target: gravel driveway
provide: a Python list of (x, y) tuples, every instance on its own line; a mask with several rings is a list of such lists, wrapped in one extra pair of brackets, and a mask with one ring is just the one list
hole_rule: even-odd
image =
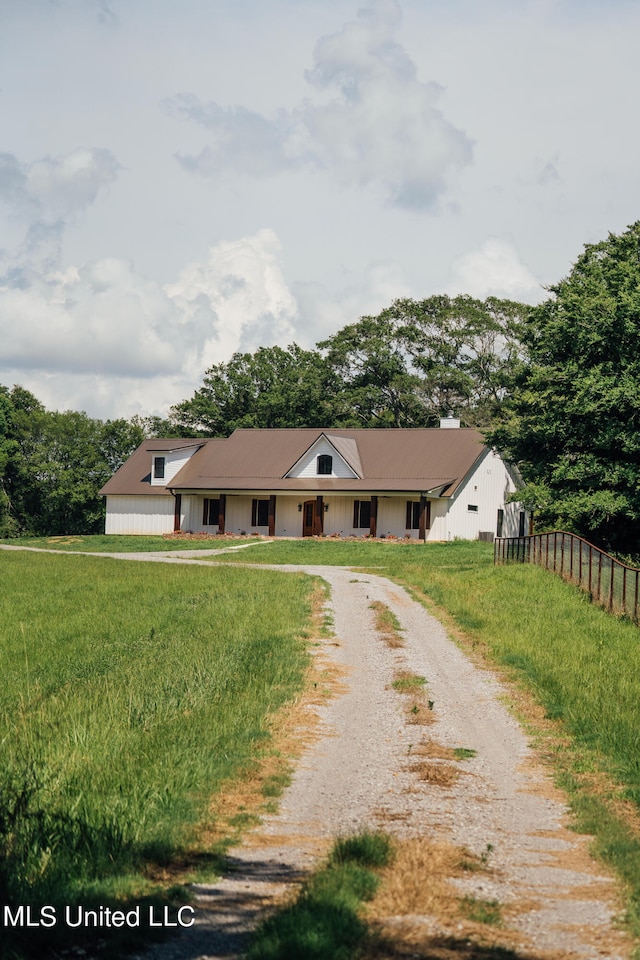
[[(447, 636), (443, 626), (402, 588), (384, 578), (337, 567), (309, 566), (271, 566), (286, 571), (299, 571), (322, 577), (330, 585), (335, 637), (321, 642), (317, 649), (346, 672), (345, 691), (319, 709), (321, 736), (305, 752), (280, 803), (279, 814), (270, 817), (232, 853), (230, 875), (214, 884), (197, 887), (197, 924), (174, 939), (147, 951), (143, 960), (218, 960), (242, 955), (250, 930), (266, 907), (297, 883), (336, 837), (365, 828), (381, 828), (401, 839), (417, 837), (452, 842), (489, 861), (490, 870), (471, 873), (461, 884), (461, 893), (505, 905), (505, 928), (518, 936), (518, 953), (527, 958), (627, 958), (632, 946), (614, 922), (622, 911), (615, 882), (588, 855), (589, 838), (570, 831), (567, 805), (504, 703), (510, 696), (491, 673), (475, 666)], [(420, 780), (412, 769), (412, 753), (424, 735), (443, 747), (462, 748), (471, 755), (459, 764), (462, 773), (455, 782), (444, 784)], [(429, 728), (408, 723), (404, 697), (392, 685), (399, 672), (426, 677), (426, 695), (434, 708)], [(371, 603), (378, 601), (392, 610), (401, 625), (403, 646), (390, 647), (376, 631)], [(210, 565), (205, 559), (161, 554), (102, 554), (110, 558)], [(439, 928), (437, 918), (423, 916), (409, 918), (424, 929), (455, 936), (456, 930)]]
[[(490, 673), (475, 666), (447, 636), (442, 625), (400, 587), (383, 578), (336, 567), (306, 566), (271, 567), (320, 576), (330, 584), (335, 637), (320, 644), (323, 654), (347, 670), (346, 691), (320, 709), (323, 736), (306, 751), (281, 802), (279, 814), (266, 819), (255, 836), (233, 851), (231, 875), (217, 883), (198, 887), (198, 924), (179, 938), (145, 954), (145, 960), (208, 960), (241, 955), (248, 931), (266, 905), (297, 881), (335, 837), (365, 828), (381, 828), (400, 838), (427, 837), (462, 845), (490, 863), (491, 870), (471, 874), (462, 882), (463, 893), (485, 900), (497, 900), (506, 907), (506, 927), (518, 934), (523, 957), (623, 958), (629, 955), (630, 943), (614, 924), (620, 909), (615, 884), (588, 855), (589, 838), (570, 831), (566, 804), (533, 752), (522, 729), (502, 703), (507, 693)], [(445, 786), (419, 780), (411, 769), (411, 752), (425, 732), (440, 745), (476, 752), (459, 764), (462, 772), (456, 782)], [(403, 696), (391, 686), (399, 671), (426, 677), (426, 693), (433, 706), (433, 722), (427, 729), (407, 722)], [(378, 600), (393, 611), (401, 624), (403, 646), (391, 648), (376, 632), (371, 604)], [(435, 918), (412, 918), (439, 933)]]

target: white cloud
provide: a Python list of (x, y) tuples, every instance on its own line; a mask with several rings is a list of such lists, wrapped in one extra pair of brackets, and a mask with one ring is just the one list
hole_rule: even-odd
[(227, 171), (255, 176), (270, 175), (304, 165), (322, 169), (344, 185), (375, 186), (393, 205), (414, 209), (432, 208), (446, 188), (450, 174), (472, 161), (472, 141), (447, 120), (437, 105), (443, 92), (437, 84), (420, 82), (415, 65), (396, 39), (402, 13), (396, 0), (372, 0), (340, 32), (320, 38), (315, 48), (312, 67), (305, 76), (317, 95), (289, 111), (279, 110), (273, 120), (243, 107), (225, 108), (214, 102), (204, 103), (191, 94), (182, 94), (164, 102), (165, 111), (173, 116), (197, 122), (210, 132), (213, 140), (197, 155), (178, 155), (183, 168), (207, 176), (219, 176)]
[(73, 218), (94, 202), (101, 188), (105, 187), (115, 180), (121, 168), (116, 156), (108, 149), (79, 147), (65, 155), (40, 159), (30, 164), (21, 163), (13, 154), (0, 154), (0, 196), (13, 214), (21, 218), (50, 225)]
[(356, 322), (361, 316), (377, 314), (394, 300), (400, 297), (413, 297), (415, 293), (402, 266), (394, 261), (378, 261), (369, 264), (361, 276), (350, 278), (338, 286), (334, 283), (332, 292), (320, 283), (298, 283), (293, 286), (300, 308), (299, 320), (295, 341), (310, 349), (316, 342), (326, 339), (348, 324)]
[(483, 299), (489, 296), (494, 296), (534, 303), (541, 301), (546, 295), (540, 282), (520, 260), (516, 251), (510, 242), (497, 238), (490, 238), (483, 243), (479, 250), (465, 254), (454, 261), (452, 271), (452, 279), (447, 291), (453, 295), (464, 293)]
[(271, 229), (262, 229), (253, 236), (221, 243), (210, 249), (207, 258), (184, 267), (176, 283), (166, 286), (166, 292), (179, 309), (183, 323), (201, 323), (203, 311), (216, 319), (202, 348), (202, 359), (207, 365), (226, 359), (236, 350), (252, 351), (261, 345), (288, 343), (292, 337), (297, 304), (284, 279), (279, 262), (280, 246), (277, 236)]
[(275, 232), (265, 229), (254, 235), (213, 246), (204, 259), (185, 266), (175, 283), (163, 286), (138, 274), (131, 263), (115, 257), (92, 261), (80, 267), (41, 273), (23, 271), (19, 285), (0, 285), (0, 340), (2, 344), (2, 382), (12, 377), (27, 385), (34, 379), (60, 390), (61, 377), (69, 377), (76, 387), (67, 386), (57, 396), (73, 393), (78, 406), (95, 412), (99, 388), (119, 411), (133, 411), (132, 398), (139, 398), (138, 410), (159, 409), (187, 396), (195, 389), (208, 365), (227, 360), (235, 350), (254, 351), (259, 345), (276, 342), (285, 345), (293, 339), (296, 302), (287, 286), (279, 264), (280, 248)]
[(81, 267), (47, 274), (33, 279), (29, 286), (22, 287), (0, 286), (0, 328), (3, 345), (3, 364), (20, 368), (147, 375), (176, 368), (172, 330), (174, 308), (159, 286), (136, 275), (129, 263), (114, 258), (88, 263)]

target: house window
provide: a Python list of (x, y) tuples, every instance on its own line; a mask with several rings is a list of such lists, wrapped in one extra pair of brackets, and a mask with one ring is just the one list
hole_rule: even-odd
[[(412, 530), (420, 530), (420, 511), (421, 505), (420, 501), (407, 501), (406, 506), (406, 514), (405, 529)], [(431, 505), (429, 500), (425, 505), (425, 528), (430, 529), (430, 513)]]
[(371, 504), (370, 500), (354, 500), (353, 527), (356, 528), (370, 528), (371, 512)]
[(332, 456), (330, 455), (325, 454), (317, 456), (317, 475), (331, 475), (332, 471)]
[(261, 526), (268, 526), (269, 522), (269, 499), (254, 499), (252, 501), (252, 512), (251, 523), (252, 527)]
[(468, 504), (467, 508), (468, 512), (473, 512), (477, 513), (478, 511), (478, 505), (470, 504)]
[(405, 528), (412, 530), (419, 529), (420, 523), (420, 501), (407, 501), (406, 508), (406, 519)]
[(206, 498), (204, 499), (203, 520), (203, 526), (216, 526), (219, 524), (220, 506), (220, 500)]
[(164, 479), (165, 475), (165, 456), (158, 456), (154, 457), (153, 466), (153, 474), (155, 479)]
[(520, 511), (519, 516), (519, 527), (518, 536), (522, 538), (525, 534), (525, 522), (526, 520), (524, 511)]
[(499, 539), (503, 536), (504, 514), (504, 509), (497, 509), (497, 519), (496, 535)]

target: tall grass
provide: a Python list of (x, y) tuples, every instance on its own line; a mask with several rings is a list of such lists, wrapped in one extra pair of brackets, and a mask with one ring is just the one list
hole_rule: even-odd
[(145, 889), (144, 872), (150, 862), (164, 864), (190, 845), (210, 814), (211, 800), (227, 779), (249, 764), (267, 740), (269, 716), (300, 688), (308, 654), (299, 634), (309, 618), (309, 578), (259, 571), (119, 563), (86, 557), (0, 553), (0, 650), (3, 662), (0, 695), (0, 899), (9, 904), (73, 903)]

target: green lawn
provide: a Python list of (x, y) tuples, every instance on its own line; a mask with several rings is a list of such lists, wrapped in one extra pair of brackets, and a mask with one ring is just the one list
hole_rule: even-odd
[(160, 535), (137, 536), (119, 535), (71, 535), (51, 537), (27, 537), (7, 539), (0, 539), (0, 544), (24, 547), (34, 547), (44, 549), (53, 549), (70, 552), (148, 552), (186, 550), (221, 549), (242, 544), (254, 543), (261, 539), (256, 537), (235, 538), (223, 536), (200, 540), (164, 538)]
[[(55, 891), (66, 869), (73, 896), (89, 895), (103, 869), (114, 878), (138, 876), (147, 858), (170, 859), (202, 817), (207, 798), (264, 743), (266, 715), (299, 688), (305, 656), (297, 637), (308, 616), (308, 587), (300, 577), (233, 566), (244, 561), (351, 565), (401, 581), (429, 606), (445, 611), (460, 632), (461, 642), (503, 668), (539, 702), (565, 739), (555, 748), (558, 777), (569, 793), (580, 827), (593, 835), (596, 852), (614, 866), (626, 884), (632, 928), (640, 934), (640, 842), (623, 811), (640, 807), (640, 630), (590, 604), (586, 596), (550, 573), (531, 566), (493, 566), (491, 544), (340, 541), (326, 540), (264, 542), (242, 551), (211, 559), (211, 569), (108, 563), (93, 558), (0, 552), (3, 685), (0, 695), (0, 741), (5, 838), (11, 831), (11, 799), (20, 781), (27, 786), (22, 809), (31, 811), (22, 832), (26, 866), (11, 877), (20, 889)], [(57, 837), (53, 853), (28, 831), (38, 826)], [(72, 861), (56, 864), (57, 849), (70, 848)]]
[[(99, 558), (0, 551), (0, 641), (2, 661), (0, 696), (0, 901), (10, 904), (108, 903), (155, 893), (146, 877), (148, 864), (170, 864), (187, 848), (206, 852), (198, 838), (210, 819), (211, 798), (268, 746), (268, 717), (300, 690), (309, 654), (302, 633), (310, 619), (310, 577), (259, 571), (103, 561)], [(38, 954), (37, 931), (29, 931), (30, 950)]]

